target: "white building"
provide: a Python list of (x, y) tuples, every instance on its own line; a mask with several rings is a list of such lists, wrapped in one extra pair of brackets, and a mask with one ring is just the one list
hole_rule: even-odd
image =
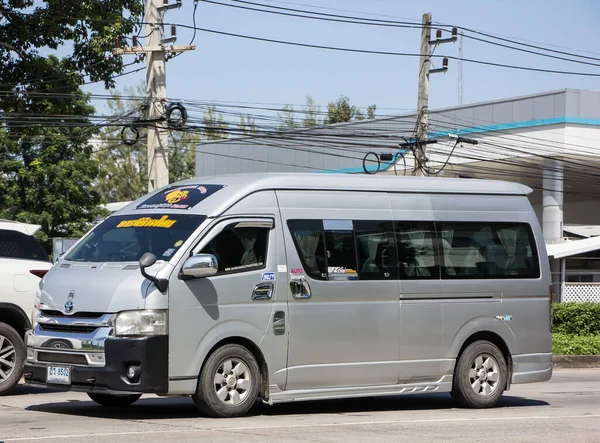
[[(428, 136), (438, 142), (427, 146), (430, 172), (441, 177), (464, 177), (494, 179), (520, 182), (532, 187), (531, 201), (543, 226), (547, 245), (557, 279), (555, 291), (564, 300), (600, 300), (600, 213), (600, 92), (577, 90), (562, 90), (520, 97), (429, 111)], [(398, 145), (414, 136), (416, 117), (415, 113), (252, 137), (244, 137), (201, 143), (197, 147), (196, 176), (243, 172), (302, 172), (306, 171), (393, 174), (412, 174), (414, 155)], [(478, 144), (456, 144), (454, 135), (476, 139)], [(375, 162), (375, 154), (390, 153), (395, 160)]]

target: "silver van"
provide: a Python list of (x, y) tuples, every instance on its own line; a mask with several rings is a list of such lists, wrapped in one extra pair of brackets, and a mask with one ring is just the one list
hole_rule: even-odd
[(511, 384), (550, 380), (552, 373), (550, 271), (541, 229), (527, 197), (530, 188), (512, 183), (460, 179), (312, 174), (242, 174), (192, 179), (167, 186), (126, 206), (94, 227), (44, 277), (34, 327), (27, 337), (26, 383), (86, 391), (91, 399), (104, 406), (127, 406), (146, 392), (166, 396), (191, 395), (199, 409), (210, 416), (229, 417), (245, 414), (258, 397), (269, 404), (306, 400), (449, 391), (460, 405), (478, 408), (494, 406)]

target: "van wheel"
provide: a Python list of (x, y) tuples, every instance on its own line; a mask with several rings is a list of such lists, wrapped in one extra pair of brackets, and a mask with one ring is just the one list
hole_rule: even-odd
[(196, 393), (192, 395), (195, 404), (202, 413), (214, 417), (235, 417), (244, 415), (254, 404), (258, 396), (261, 375), (255, 358), (245, 347), (235, 344), (228, 344), (216, 350), (207, 360), (201, 372)]
[(494, 406), (500, 399), (506, 387), (507, 375), (507, 368), (505, 358), (497, 346), (487, 341), (476, 341), (469, 345), (460, 356), (456, 365), (453, 381), (452, 397), (463, 407), (476, 408), (485, 408)]
[(137, 401), (141, 396), (141, 394), (119, 395), (106, 394), (96, 393), (88, 393), (89, 398), (98, 404), (108, 407), (124, 407), (129, 406)]
[(5, 323), (0, 323), (0, 395), (4, 395), (10, 392), (17, 384), (22, 376), (25, 357), (25, 347), (23, 339), (15, 329)]

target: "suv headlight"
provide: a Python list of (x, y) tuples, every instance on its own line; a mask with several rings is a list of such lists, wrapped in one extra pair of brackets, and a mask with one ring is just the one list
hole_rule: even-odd
[(138, 336), (161, 335), (166, 335), (168, 332), (167, 318), (168, 320), (168, 311), (164, 310), (138, 310), (134, 311), (124, 311), (117, 314), (115, 321), (115, 336)]

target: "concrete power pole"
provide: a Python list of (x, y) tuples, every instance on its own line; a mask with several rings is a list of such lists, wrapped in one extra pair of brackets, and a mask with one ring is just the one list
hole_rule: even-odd
[[(430, 13), (424, 13), (422, 21), (423, 26), (422, 30), (420, 50), (419, 77), (416, 134), (417, 150), (415, 154), (415, 160), (416, 164), (415, 175), (426, 175), (426, 169), (427, 162), (426, 145), (423, 143), (427, 137), (428, 111), (429, 81), (429, 72), (431, 49), (430, 43), (431, 39), (431, 23), (432, 17)], [(425, 166), (422, 169), (421, 165)]]
[(173, 46), (172, 43), (176, 42), (175, 26), (171, 26), (171, 38), (164, 39), (164, 16), (168, 10), (181, 7), (182, 1), (178, 0), (175, 4), (168, 4), (169, 0), (145, 0), (145, 9), (144, 16), (145, 28), (148, 38), (146, 46), (134, 46), (116, 49), (115, 54), (131, 54), (140, 53), (147, 54), (146, 61), (146, 91), (148, 99), (147, 118), (149, 122), (147, 147), (148, 159), (148, 193), (169, 184), (168, 153), (168, 131), (166, 123), (166, 67), (167, 55), (195, 49), (194, 45)]
[(458, 33), (456, 26), (452, 30), (452, 36), (449, 38), (442, 38), (442, 30), (438, 29), (436, 33), (436, 39), (431, 41), (431, 33), (432, 15), (429, 13), (424, 13), (422, 21), (422, 30), (420, 52), (419, 77), (416, 133), (415, 168), (414, 175), (427, 175), (428, 165), (427, 148), (428, 105), (429, 91), (429, 74), (434, 73), (446, 72), (448, 68), (448, 59), (444, 56), (441, 68), (430, 69), (432, 50), (431, 46), (443, 43), (456, 42)]
[[(165, 114), (166, 96), (166, 63), (164, 50), (157, 50), (148, 53), (146, 65), (146, 94), (148, 98), (147, 105), (147, 120), (156, 122), (149, 125), (148, 130), (147, 151), (148, 171), (148, 192), (151, 192), (169, 183), (168, 156), (168, 133), (165, 126), (160, 124), (157, 120)], [(160, 43), (164, 36), (164, 29), (162, 25), (164, 17), (164, 12), (157, 9), (164, 0), (146, 0), (145, 12), (146, 32), (149, 47), (160, 47)]]

